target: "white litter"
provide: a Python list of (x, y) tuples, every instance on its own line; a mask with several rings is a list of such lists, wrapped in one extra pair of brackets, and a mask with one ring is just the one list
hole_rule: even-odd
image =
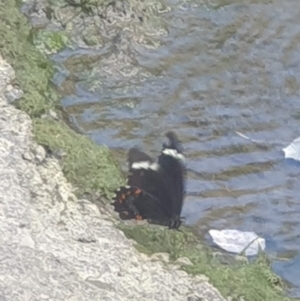
[(300, 137), (298, 137), (289, 145), (285, 148), (282, 149), (282, 150), (284, 153), (285, 158), (290, 158), (295, 160), (300, 161)]
[(265, 250), (265, 239), (260, 237), (254, 232), (243, 232), (238, 230), (230, 229), (218, 230), (212, 229), (208, 231), (212, 238), (214, 243), (222, 249), (232, 253), (236, 253), (239, 254), (243, 252), (247, 256), (253, 256), (257, 254), (261, 250)]

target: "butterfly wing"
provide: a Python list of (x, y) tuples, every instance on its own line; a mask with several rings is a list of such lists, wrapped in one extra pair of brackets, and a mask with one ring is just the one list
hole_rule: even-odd
[(164, 205), (167, 209), (172, 220), (180, 220), (181, 213), (184, 199), (185, 195), (185, 186), (186, 168), (184, 162), (183, 148), (181, 143), (175, 133), (169, 131), (166, 135), (169, 141), (168, 143), (163, 145), (163, 149), (158, 159), (158, 162), (164, 174)]
[(182, 208), (185, 191), (185, 172), (183, 149), (181, 144), (177, 137), (172, 131), (166, 134), (169, 140), (169, 144), (164, 144), (162, 152), (158, 159), (158, 163), (155, 163), (150, 156), (136, 148), (130, 149), (128, 157), (129, 168), (128, 185), (119, 189), (116, 193), (114, 205), (117, 212), (119, 212), (122, 219), (147, 219), (155, 223), (167, 225), (171, 228), (178, 228), (181, 224), (180, 216)]
[[(163, 145), (163, 148), (161, 154), (158, 159), (158, 163), (153, 163), (153, 160), (143, 161), (138, 161), (131, 158), (130, 162), (132, 162), (129, 172), (135, 176), (129, 178), (128, 184), (134, 186), (138, 187), (151, 196), (151, 199), (141, 201), (136, 205), (139, 209), (140, 213), (144, 208), (144, 214), (148, 218), (160, 224), (164, 224), (167, 222), (170, 228), (178, 228), (181, 224), (181, 220), (180, 216), (182, 210), (183, 202), (185, 195), (185, 184), (186, 170), (184, 162), (183, 148), (181, 143), (175, 133), (169, 131), (166, 135), (168, 139), (168, 143)], [(138, 154), (138, 158), (146, 159), (148, 157)], [(154, 212), (160, 212), (157, 214)]]
[(131, 148), (128, 153), (128, 162), (130, 169), (134, 163), (139, 163), (144, 162), (148, 163), (148, 164), (153, 162), (152, 158), (147, 154), (143, 152), (137, 148)]
[(133, 219), (140, 220), (145, 219), (152, 220), (156, 223), (160, 223), (159, 221), (166, 220), (166, 216), (161, 205), (161, 201), (138, 188), (129, 186), (123, 186), (116, 191), (116, 196), (114, 197), (114, 201), (113, 206), (115, 207), (115, 211), (119, 213), (120, 218), (124, 220)]
[(128, 155), (129, 173), (127, 182), (127, 186), (120, 187), (116, 192), (116, 196), (114, 198), (114, 203), (115, 211), (119, 212), (120, 218), (123, 219), (149, 219), (158, 220), (163, 219), (165, 215), (162, 208), (160, 199), (157, 198), (159, 189), (161, 186), (160, 173), (156, 170), (160, 168), (156, 162), (155, 164), (150, 156), (136, 148), (129, 149)]
[(116, 194), (114, 198), (113, 199), (114, 201), (112, 205), (114, 206), (116, 212), (118, 212), (121, 219), (125, 220), (129, 219), (138, 218), (139, 213), (137, 208), (135, 206), (135, 200), (139, 199), (140, 190), (127, 186), (122, 186), (115, 192)]
[(150, 156), (136, 148), (133, 148), (129, 150), (128, 158), (129, 172), (127, 184), (132, 187), (136, 187), (144, 191), (144, 193), (148, 194), (154, 198), (158, 198), (158, 193), (157, 193), (162, 186), (161, 183), (161, 179), (160, 168), (158, 164), (154, 162)]

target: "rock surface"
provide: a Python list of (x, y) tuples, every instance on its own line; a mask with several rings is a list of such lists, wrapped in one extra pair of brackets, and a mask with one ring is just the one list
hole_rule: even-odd
[(109, 216), (99, 212), (96, 206), (83, 199), (78, 200), (72, 192), (72, 187), (65, 179), (56, 159), (48, 158), (43, 148), (34, 142), (31, 131), (31, 120), (27, 115), (9, 104), (10, 83), (14, 76), (14, 71), (0, 56), (0, 300), (12, 301), (39, 300), (71, 301), (80, 300), (115, 300), (156, 300), (204, 300), (215, 301), (224, 300), (216, 289), (209, 284), (205, 276), (192, 277), (173, 266), (165, 267), (161, 261), (154, 261), (137, 251), (123, 233), (117, 229)]

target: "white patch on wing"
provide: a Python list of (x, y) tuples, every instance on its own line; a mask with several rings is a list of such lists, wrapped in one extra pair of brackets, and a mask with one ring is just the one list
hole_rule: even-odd
[(160, 166), (158, 163), (152, 163), (149, 167), (149, 169), (154, 170), (152, 171), (156, 171), (159, 170)]
[(144, 161), (140, 162), (136, 162), (131, 165), (132, 170), (133, 169), (137, 169), (135, 170), (141, 169), (157, 171), (160, 167), (161, 166), (157, 163), (152, 163), (149, 161)]
[(169, 149), (167, 148), (163, 150), (162, 153), (166, 155), (170, 156), (176, 159), (184, 162), (185, 160), (185, 158), (183, 154), (177, 152), (177, 150), (173, 149)]
[(131, 165), (131, 168), (134, 169), (149, 169), (150, 165), (151, 167), (151, 162), (147, 161), (144, 161), (140, 162), (136, 162)]

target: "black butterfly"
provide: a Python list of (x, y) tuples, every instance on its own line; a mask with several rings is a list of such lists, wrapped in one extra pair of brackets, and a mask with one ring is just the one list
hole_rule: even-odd
[(182, 223), (181, 214), (185, 192), (185, 182), (186, 170), (184, 162), (183, 147), (176, 134), (172, 132), (168, 132), (166, 135), (170, 143), (163, 144), (163, 148), (157, 162), (153, 162), (152, 158), (143, 152), (136, 148), (130, 149), (128, 157), (129, 171), (127, 186), (120, 187), (116, 192), (113, 204), (121, 219), (131, 219), (135, 218), (137, 220), (146, 219), (150, 222), (163, 225), (167, 225), (173, 229), (178, 229)]

